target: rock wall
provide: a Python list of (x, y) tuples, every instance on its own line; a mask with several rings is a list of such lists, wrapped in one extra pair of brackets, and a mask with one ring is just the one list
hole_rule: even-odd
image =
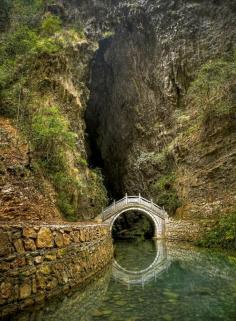
[(108, 264), (112, 257), (112, 243), (108, 227), (105, 225), (63, 225), (33, 226), (27, 225), (23, 226), (3, 225), (0, 228), (0, 269), (1, 273), (0, 280), (0, 316), (2, 317), (32, 304), (41, 302), (63, 291), (67, 291), (71, 288), (84, 282), (89, 278)]
[[(232, 126), (235, 117), (212, 118), (207, 124), (201, 124), (196, 129), (195, 122), (198, 116), (194, 105), (186, 99), (189, 87), (202, 65), (212, 60), (233, 55), (235, 40), (235, 5), (230, 1), (197, 0), (185, 1), (145, 0), (147, 1), (126, 1), (115, 8), (112, 14), (115, 27), (112, 37), (102, 39), (94, 63), (92, 73), (90, 102), (87, 111), (88, 130), (101, 155), (108, 186), (114, 196), (119, 197), (126, 193), (136, 195), (140, 192), (147, 198), (153, 198), (156, 203), (171, 208), (173, 215), (178, 207), (178, 218), (188, 219), (203, 218), (214, 219), (216, 213), (223, 213), (234, 206), (235, 180), (234, 170), (235, 158), (235, 138)], [(165, 193), (161, 204), (159, 189), (164, 187)]]
[(198, 220), (181, 220), (169, 219), (166, 223), (165, 232), (165, 236), (168, 241), (186, 242), (190, 242), (198, 240), (207, 228), (206, 224), (203, 225), (205, 226), (200, 225)]
[[(37, 0), (32, 3), (23, 2), (20, 7), (13, 1), (5, 1), (4, 9), (10, 18), (9, 27), (5, 21), (5, 29), (2, 33), (2, 7), (0, 11), (0, 41), (4, 40), (3, 50), (0, 54), (0, 64), (6, 62), (6, 66), (1, 70), (8, 70), (8, 60), (6, 56), (16, 62), (15, 66), (5, 81), (1, 82), (0, 109), (0, 144), (1, 148), (0, 165), (0, 194), (0, 217), (0, 221), (11, 221), (34, 220), (48, 222), (62, 221), (60, 214), (67, 220), (88, 220), (97, 216), (107, 202), (106, 191), (103, 184), (99, 169), (91, 169), (87, 161), (87, 139), (85, 129), (84, 113), (89, 95), (87, 84), (90, 73), (90, 63), (97, 48), (97, 43), (88, 39), (84, 34), (79, 18), (75, 21), (71, 16), (74, 11), (65, 11), (60, 0), (48, 6), (43, 1), (37, 5)], [(46, 35), (54, 43), (56, 51), (51, 53), (46, 44), (44, 54), (31, 54), (34, 50), (28, 49), (10, 54), (6, 52), (10, 37), (14, 37), (19, 33), (24, 38), (21, 27), (25, 27), (33, 32), (37, 29), (41, 40), (45, 37), (40, 31), (43, 20), (51, 12), (60, 16), (61, 26), (56, 35)], [(43, 144), (36, 145), (38, 133), (34, 135), (31, 129), (38, 113), (43, 114), (46, 119), (50, 118), (52, 109), (55, 109), (59, 122), (72, 139), (70, 144), (65, 144), (66, 134), (57, 144), (51, 143), (54, 149), (50, 148), (46, 151)], [(52, 165), (49, 171), (49, 164), (52, 159), (61, 166)], [(43, 127), (51, 127), (43, 120)], [(20, 93), (13, 90), (12, 86), (19, 89)], [(21, 47), (17, 40), (14, 47)], [(24, 76), (24, 84), (18, 86)], [(29, 21), (35, 21), (34, 27)], [(51, 133), (47, 139), (53, 139)], [(25, 60), (26, 55), (31, 57)], [(14, 99), (21, 96), (19, 104), (19, 99)]]
[(55, 192), (50, 183), (45, 180), (42, 175), (38, 175), (33, 171), (28, 169), (28, 146), (25, 140), (17, 128), (12, 123), (9, 119), (0, 116), (0, 144), (1, 148), (0, 165), (0, 222), (12, 222), (31, 221), (35, 220), (43, 222), (62, 222), (63, 219), (55, 205), (56, 201)]
[(44, 318), (43, 315), (49, 321), (66, 321), (72, 321), (77, 320), (82, 321), (86, 321), (94, 315), (97, 311), (105, 298), (109, 283), (110, 283), (111, 275), (112, 272), (111, 265), (108, 265), (107, 267), (96, 274), (96, 278), (84, 286), (79, 288), (75, 288), (69, 292), (59, 296), (53, 297), (52, 299), (48, 300), (46, 305), (41, 304), (35, 306), (31, 306), (17, 313), (13, 316), (11, 315), (10, 321), (16, 321), (25, 320), (23, 321), (39, 320)]

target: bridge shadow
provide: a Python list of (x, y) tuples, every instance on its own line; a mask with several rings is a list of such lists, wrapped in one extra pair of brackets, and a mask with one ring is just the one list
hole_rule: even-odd
[(115, 258), (113, 262), (112, 275), (114, 280), (128, 286), (128, 288), (133, 285), (139, 286), (143, 287), (154, 279), (155, 280), (164, 272), (168, 269), (171, 263), (168, 258), (166, 245), (164, 240), (155, 240), (155, 246), (156, 250), (155, 257), (151, 264), (148, 267), (135, 271), (122, 266)]

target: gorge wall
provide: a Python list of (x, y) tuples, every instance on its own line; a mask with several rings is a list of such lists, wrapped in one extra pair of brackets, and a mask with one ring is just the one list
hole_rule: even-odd
[(88, 163), (87, 150), (87, 143), (84, 115), (89, 95), (89, 90), (87, 84), (90, 73), (90, 62), (97, 48), (97, 41), (89, 40), (85, 34), (79, 18), (75, 21), (60, 1), (50, 4), (46, 1), (4, 1), (0, 13), (0, 24), (5, 27), (0, 30), (1, 51), (0, 56), (0, 112), (1, 120), (0, 143), (1, 151), (0, 166), (1, 170), (0, 185), (0, 220), (15, 220), (19, 221), (28, 220), (44, 221), (67, 220), (87, 220), (97, 216), (107, 201), (106, 192), (99, 169), (91, 168)]
[[(90, 90), (90, 101), (86, 112), (88, 128), (93, 144), (100, 153), (100, 157), (97, 161), (103, 164), (108, 187), (116, 198), (126, 193), (136, 195), (140, 192), (144, 197), (153, 198), (156, 203), (165, 207), (169, 213), (183, 219), (215, 219), (217, 215), (234, 209), (235, 197), (235, 92), (233, 88), (235, 83), (235, 73), (231, 78), (231, 88), (228, 94), (232, 104), (227, 112), (218, 112), (216, 108), (209, 109), (206, 100), (197, 105), (191, 95), (191, 87), (200, 77), (202, 68), (210, 68), (211, 64), (222, 59), (232, 60), (235, 48), (235, 5), (230, 1), (149, 1), (125, 1), (114, 7), (110, 14), (113, 22), (111, 34), (101, 40), (93, 63)], [(209, 87), (213, 86), (209, 75)], [(217, 67), (211, 74), (217, 73)]]
[(27, 224), (23, 225), (9, 225), (5, 224), (0, 226), (0, 269), (1, 273), (0, 282), (0, 316), (1, 318), (20, 309), (24, 309), (27, 306), (47, 300), (51, 297), (67, 291), (76, 286), (83, 284), (96, 273), (107, 265), (113, 257), (112, 244), (109, 228), (107, 226), (95, 224), (91, 225), (33, 225)]
[[(204, 219), (214, 220), (219, 215), (235, 210), (235, 18), (236, 6), (231, 0), (179, 0), (173, 1), (155, 0), (105, 0), (33, 1), (30, 5), (23, 0), (18, 2), (4, 0), (0, 13), (1, 41), (3, 45), (0, 54), (0, 101), (1, 131), (0, 141), (3, 152), (0, 162), (1, 177), (0, 182), (0, 220), (10, 220), (62, 221), (62, 215), (69, 220), (86, 220), (96, 217), (108, 201), (107, 191), (112, 198), (118, 198), (125, 194), (141, 194), (162, 206), (174, 217), (192, 221)], [(103, 186), (103, 175), (107, 190)]]

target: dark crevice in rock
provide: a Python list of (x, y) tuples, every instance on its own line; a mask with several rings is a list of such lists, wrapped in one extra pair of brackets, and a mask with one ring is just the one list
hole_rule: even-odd
[(99, 48), (96, 52), (95, 56), (91, 64), (91, 77), (89, 86), (90, 90), (90, 97), (86, 111), (85, 115), (85, 119), (87, 128), (89, 151), (89, 163), (92, 168), (96, 168), (97, 167), (101, 168), (104, 178), (104, 182), (108, 192), (108, 197), (113, 198), (112, 187), (105, 169), (105, 161), (102, 155), (101, 149), (99, 145), (99, 138), (100, 110), (98, 105), (97, 107), (97, 102), (101, 100), (103, 105), (105, 106), (108, 104), (105, 93), (109, 90), (108, 84), (104, 90), (104, 82), (106, 78), (109, 74), (109, 86), (112, 82), (112, 74), (111, 70), (105, 61), (104, 56), (107, 49), (111, 44), (113, 38), (105, 38), (99, 41)]

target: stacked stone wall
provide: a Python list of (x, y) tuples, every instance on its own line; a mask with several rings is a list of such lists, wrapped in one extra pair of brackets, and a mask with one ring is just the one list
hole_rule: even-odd
[(192, 242), (197, 240), (201, 237), (203, 230), (203, 226), (201, 226), (201, 222), (200, 221), (188, 220), (190, 221), (184, 220), (180, 220), (170, 219), (166, 222), (165, 231), (165, 236), (167, 240), (174, 241)]
[(101, 224), (97, 225), (61, 225), (57, 226), (49, 225), (33, 226), (27, 225), (23, 226), (3, 225), (0, 226), (0, 318), (8, 314), (36, 303), (39, 303), (53, 296), (67, 291), (71, 288), (82, 284), (93, 275), (104, 267), (111, 259), (113, 255), (112, 242), (108, 226)]

